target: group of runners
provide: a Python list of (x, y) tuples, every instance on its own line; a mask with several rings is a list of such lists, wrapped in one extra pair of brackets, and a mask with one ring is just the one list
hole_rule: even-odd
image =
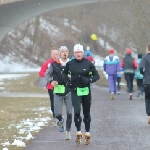
[[(126, 49), (126, 53), (123, 59), (121, 61), (118, 56), (116, 56), (114, 48), (109, 50), (109, 55), (104, 59), (104, 63), (103, 66), (104, 70), (108, 76), (108, 83), (109, 87), (110, 99), (114, 99), (117, 93), (120, 94), (120, 84), (122, 73), (123, 71), (127, 87), (127, 91), (129, 94), (129, 100), (132, 100), (133, 98), (133, 83), (134, 79), (136, 79), (138, 92), (136, 96), (137, 97), (142, 97), (140, 98), (144, 99), (144, 94), (145, 96), (146, 113), (148, 116), (148, 124), (150, 124), (150, 45), (148, 45), (146, 49), (146, 53), (143, 57), (142, 53), (138, 53), (137, 55), (137, 59), (135, 59), (132, 55), (132, 50), (128, 48)], [(116, 84), (117, 82), (117, 86)]]
[[(65, 132), (65, 139), (70, 141), (71, 137), (72, 113), (72, 109), (74, 109), (74, 121), (77, 131), (75, 140), (76, 144), (81, 144), (84, 136), (84, 144), (89, 145), (91, 136), (90, 131), (91, 117), (90, 113), (91, 103), (91, 91), (90, 84), (100, 79), (100, 76), (97, 71), (94, 64), (93, 54), (88, 46), (86, 51), (84, 51), (83, 46), (77, 43), (73, 48), (74, 56), (69, 59), (69, 49), (65, 46), (61, 46), (59, 49), (55, 48), (51, 48), (51, 58), (42, 65), (39, 75), (46, 78), (47, 84), (48, 93), (50, 98), (51, 105), (51, 109), (53, 113), (53, 125), (58, 127), (59, 132)], [(142, 54), (138, 54), (138, 59), (133, 58), (131, 49), (126, 49), (126, 53), (123, 59), (121, 61), (115, 53), (114, 49), (109, 49), (109, 54), (104, 60), (103, 66), (104, 70), (108, 76), (108, 81), (110, 97), (111, 99), (115, 98), (116, 94), (120, 94), (120, 84), (123, 71), (124, 73), (125, 80), (127, 84), (127, 91), (129, 94), (129, 99), (132, 100), (133, 98), (133, 82), (134, 78), (136, 79), (138, 88), (138, 92), (137, 97), (141, 96), (143, 98), (143, 93), (145, 93), (146, 112), (148, 116), (148, 123), (150, 124), (150, 76), (150, 46), (149, 44), (146, 50), (147, 54), (142, 58)], [(65, 119), (62, 114), (63, 103), (65, 103), (66, 109), (66, 123), (64, 123)], [(81, 128), (82, 119), (85, 125), (85, 134)], [(81, 109), (83, 112), (83, 119), (81, 116)], [(66, 126), (63, 125), (66, 124)]]
[[(89, 48), (87, 50), (87, 54), (85, 54), (84, 50), (82, 45), (76, 44), (73, 49), (74, 57), (69, 60), (69, 50), (66, 46), (62, 46), (58, 49), (53, 47), (51, 50), (51, 58), (43, 64), (39, 73), (40, 77), (46, 77), (47, 83), (47, 87), (50, 98), (51, 103), (51, 107), (53, 114), (53, 125), (58, 127), (59, 132), (65, 132), (65, 139), (67, 140), (71, 139), (71, 135), (72, 113), (72, 108), (74, 108), (74, 122), (77, 130), (75, 143), (78, 144), (82, 144), (82, 139), (84, 136), (84, 144), (88, 145), (90, 142), (90, 136), (91, 138), (90, 129), (91, 117), (90, 113), (91, 103), (91, 93), (90, 84), (100, 79), (98, 72), (95, 67), (92, 58), (90, 62), (89, 58), (91, 57)], [(65, 103), (66, 109), (66, 125), (64, 128), (64, 123), (65, 119), (62, 114), (62, 110), (63, 102)], [(82, 119), (85, 125), (85, 132), (83, 135), (83, 130), (81, 129), (81, 125)], [(81, 106), (82, 104), (83, 118), (81, 116)], [(87, 59), (86, 56), (90, 56)]]

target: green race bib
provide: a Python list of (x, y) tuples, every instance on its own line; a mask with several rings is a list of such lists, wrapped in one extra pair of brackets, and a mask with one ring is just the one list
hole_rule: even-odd
[(65, 93), (65, 86), (63, 85), (57, 85), (54, 87), (54, 91), (52, 92), (57, 93)]
[(89, 94), (89, 88), (87, 87), (81, 88), (77, 87), (77, 95), (80, 96), (84, 96)]

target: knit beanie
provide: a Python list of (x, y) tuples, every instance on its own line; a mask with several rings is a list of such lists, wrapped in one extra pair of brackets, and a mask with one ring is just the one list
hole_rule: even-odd
[(109, 52), (109, 54), (114, 54), (115, 50), (114, 52), (114, 49), (110, 49)]
[(129, 54), (133, 53), (132, 52), (132, 50), (128, 48), (127, 50), (126, 48), (126, 53)]

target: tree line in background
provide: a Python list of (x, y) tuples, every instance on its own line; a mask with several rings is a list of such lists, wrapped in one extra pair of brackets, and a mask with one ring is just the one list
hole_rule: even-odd
[[(149, 44), (150, 34), (149, 35), (150, 25), (150, 20), (149, 16), (150, 12), (149, 5), (150, 7), (150, 0), (123, 0), (121, 1), (115, 1), (101, 2), (93, 4), (88, 4), (69, 7), (51, 11), (31, 19), (27, 22), (19, 26), (7, 35), (3, 40), (0, 46), (0, 53), (7, 55), (8, 53), (12, 53), (12, 55), (17, 56), (20, 56), (15, 58), (20, 60), (24, 57), (37, 64), (41, 64), (50, 57), (50, 50), (52, 46), (59, 47), (62, 45), (66, 45), (70, 50), (70, 56), (73, 56), (72, 49), (75, 44), (79, 42), (86, 47), (88, 45), (92, 47), (95, 54), (101, 55), (103, 58), (107, 53), (106, 49), (108, 44), (115, 49), (116, 49), (121, 57), (124, 53), (126, 48), (128, 47), (132, 48), (134, 52), (145, 52), (146, 45)], [(104, 42), (99, 45), (97, 50), (94, 50), (90, 37), (93, 32), (96, 33), (99, 39), (96, 43)]]

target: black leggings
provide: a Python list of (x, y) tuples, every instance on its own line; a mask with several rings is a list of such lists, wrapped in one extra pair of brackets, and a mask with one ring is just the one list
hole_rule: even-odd
[(74, 110), (74, 119), (75, 125), (77, 129), (77, 131), (81, 131), (81, 125), (82, 119), (80, 114), (81, 108), (81, 103), (82, 105), (83, 113), (84, 119), (83, 117), (83, 121), (85, 125), (85, 130), (86, 132), (90, 132), (90, 126), (91, 118), (90, 114), (91, 102), (91, 92), (86, 96), (77, 96), (77, 94), (76, 90), (72, 90), (71, 93), (72, 103)]
[(51, 105), (51, 109), (53, 113), (53, 118), (55, 118), (54, 109), (54, 99), (53, 90), (49, 89), (48, 88), (48, 92), (50, 100)]
[(143, 79), (137, 79), (137, 83), (138, 91), (142, 93), (143, 93), (144, 89), (143, 88)]
[(150, 84), (144, 84), (145, 100), (146, 108), (146, 112), (149, 117), (150, 115)]
[(134, 73), (124, 73), (126, 82), (127, 84), (127, 91), (130, 93), (134, 92), (133, 91), (133, 83), (134, 77)]
[(121, 77), (117, 77), (117, 91), (120, 91), (121, 87), (120, 83), (121, 81)]

